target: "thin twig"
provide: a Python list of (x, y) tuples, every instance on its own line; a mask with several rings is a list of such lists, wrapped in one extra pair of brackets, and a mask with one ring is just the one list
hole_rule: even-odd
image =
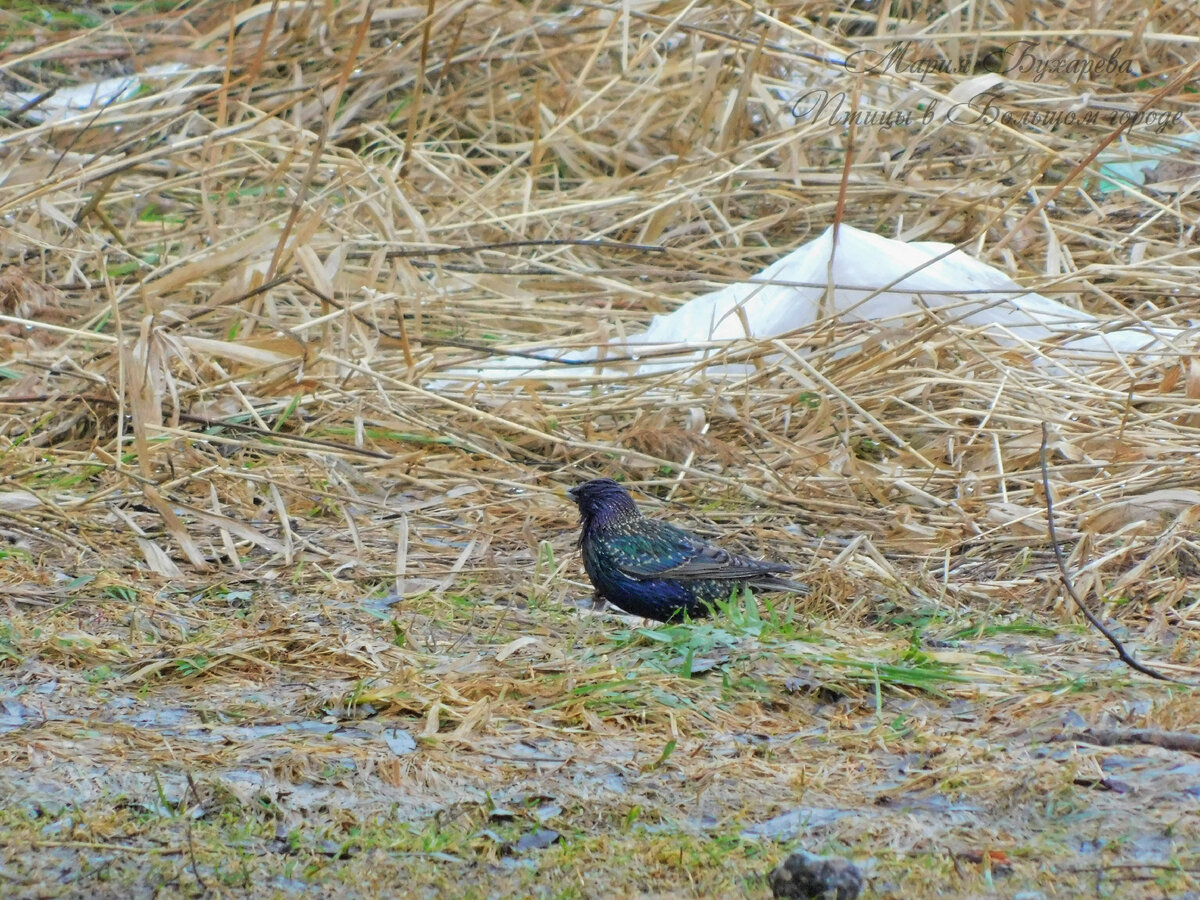
[[(302, 445), (331, 450), (347, 454), (385, 460), (395, 459), (392, 454), (302, 435), (264, 429), (240, 422), (213, 418), (177, 411), (178, 420), (208, 428), (227, 428), (284, 442), (298, 443)], [(0, 404), (12, 403), (17, 404), (51, 401), (61, 403), (78, 401), (102, 405), (115, 405), (119, 402), (116, 398), (93, 395), (42, 394), (7, 397), (0, 396)]]
[(1171, 750), (1179, 750), (1200, 755), (1200, 735), (1152, 729), (1101, 729), (1058, 733), (1049, 738), (1049, 742), (1066, 742), (1071, 741), (1091, 744), (1099, 746), (1114, 746), (1122, 744), (1142, 744), (1156, 746)]
[[(661, 245), (634, 243), (601, 239), (534, 239), (501, 241), (459, 246), (451, 246), (432, 248), (417, 248), (386, 251), (385, 258), (393, 259), (460, 254), (508, 249), (544, 247), (562, 247), (575, 246), (657, 253), (667, 253), (670, 248)], [(350, 251), (346, 258), (370, 258), (374, 251)]]
[[(192, 829), (192, 819), (185, 807), (181, 812), (185, 819), (186, 832), (188, 843), (188, 851), (193, 874), (199, 884), (205, 891), (209, 891), (209, 886), (200, 874), (196, 855)], [(186, 773), (188, 788), (198, 806), (203, 806), (192, 774), (189, 769)]]
[(1076, 591), (1068, 571), (1057, 536), (1053, 510), (1053, 503), (1049, 481), (1048, 462), (1049, 424), (1043, 420), (1042, 425), (1042, 440), (1040, 450), (1040, 461), (1046, 506), (1049, 537), (1057, 564), (1066, 590), (1085, 617), (1115, 648), (1120, 659), (1133, 669), (1152, 678), (1179, 684), (1189, 684), (1164, 674), (1139, 662), (1130, 655), (1121, 642), (1087, 607)]

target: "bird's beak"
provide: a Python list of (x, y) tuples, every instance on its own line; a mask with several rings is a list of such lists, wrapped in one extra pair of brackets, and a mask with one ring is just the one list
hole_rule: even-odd
[(570, 488), (566, 491), (567, 496), (572, 500), (577, 500), (577, 494), (578, 486)]

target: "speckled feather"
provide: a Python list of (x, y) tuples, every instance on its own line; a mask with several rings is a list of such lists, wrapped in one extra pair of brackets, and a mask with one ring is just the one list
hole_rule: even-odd
[(793, 571), (790, 565), (757, 560), (731, 553), (670, 524), (643, 517), (625, 488), (611, 479), (596, 479), (577, 486), (568, 492), (579, 507), (582, 519), (580, 543), (584, 566), (598, 596), (633, 614), (662, 621), (709, 615), (715, 602), (728, 599), (733, 592), (745, 586), (761, 590), (782, 590), (805, 593), (808, 587), (775, 576)]

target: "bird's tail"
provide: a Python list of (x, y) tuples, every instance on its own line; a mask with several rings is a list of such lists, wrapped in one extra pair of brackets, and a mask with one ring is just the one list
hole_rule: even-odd
[(766, 590), (784, 591), (804, 595), (812, 594), (812, 589), (806, 584), (789, 580), (776, 576), (771, 575), (754, 579), (750, 582), (751, 587)]

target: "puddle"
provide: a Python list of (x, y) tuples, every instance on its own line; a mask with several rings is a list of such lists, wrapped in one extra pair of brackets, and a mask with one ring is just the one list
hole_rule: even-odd
[(743, 838), (762, 838), (781, 841), (794, 839), (801, 834), (817, 829), (829, 827), (845, 817), (859, 815), (859, 811), (846, 809), (815, 807), (801, 807), (782, 814), (761, 823), (747, 827), (741, 833)]
[(386, 728), (381, 734), (382, 739), (392, 752), (399, 756), (415, 752), (417, 748), (416, 740), (401, 728)]
[(0, 704), (0, 733), (5, 733), (22, 727), (28, 721), (35, 721), (40, 718), (34, 710), (11, 698), (5, 698)]

